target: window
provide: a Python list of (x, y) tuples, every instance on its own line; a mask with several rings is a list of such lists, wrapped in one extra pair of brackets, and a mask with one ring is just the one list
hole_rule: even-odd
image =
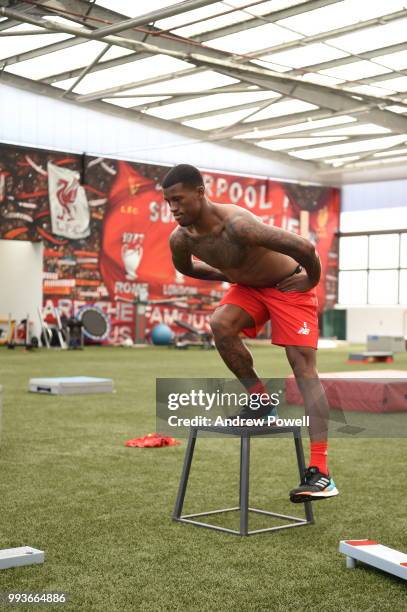
[(369, 267), (375, 269), (382, 269), (397, 268), (399, 259), (399, 234), (383, 234), (381, 235), (372, 235), (369, 239)]
[(384, 231), (354, 235), (341, 235), (339, 245), (339, 288), (338, 303), (349, 305), (388, 305), (407, 304), (407, 232)]
[(368, 236), (350, 236), (348, 237), (344, 237), (340, 239), (339, 264), (341, 270), (356, 270), (367, 269), (368, 257)]
[(342, 304), (357, 305), (366, 303), (367, 283), (367, 271), (340, 271), (339, 276), (339, 303)]
[(368, 277), (368, 304), (375, 304), (379, 305), (390, 304), (394, 305), (398, 303), (398, 277), (399, 275), (397, 270), (370, 270)]
[(407, 270), (405, 269), (404, 269), (400, 271), (399, 294), (399, 303), (402, 304), (407, 304)]
[(400, 267), (403, 268), (407, 268), (407, 233), (403, 233), (400, 237)]

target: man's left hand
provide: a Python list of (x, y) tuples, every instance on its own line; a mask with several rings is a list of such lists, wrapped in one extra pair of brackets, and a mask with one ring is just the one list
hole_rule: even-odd
[(305, 292), (311, 289), (312, 285), (309, 279), (307, 272), (303, 269), (302, 271), (289, 277), (278, 283), (275, 287), (279, 290), (283, 292)]

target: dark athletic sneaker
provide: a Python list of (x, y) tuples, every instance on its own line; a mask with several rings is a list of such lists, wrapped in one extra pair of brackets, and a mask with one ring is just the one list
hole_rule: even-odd
[(256, 410), (251, 408), (247, 403), (239, 413), (227, 418), (234, 418), (239, 417), (242, 426), (244, 426), (246, 419), (259, 419), (263, 418), (265, 421), (265, 425), (267, 425), (267, 416), (274, 416), (277, 420), (278, 416), (276, 407), (266, 406), (262, 406)]
[(299, 503), (307, 501), (313, 501), (321, 499), (326, 499), (338, 495), (339, 493), (332, 478), (330, 476), (319, 471), (318, 467), (312, 466), (306, 469), (303, 479), (298, 487), (290, 491), (290, 500), (294, 503)]

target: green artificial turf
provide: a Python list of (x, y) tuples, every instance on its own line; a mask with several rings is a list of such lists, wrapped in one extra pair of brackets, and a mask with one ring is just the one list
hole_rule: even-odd
[[(216, 352), (195, 350), (181, 351), (150, 347), (137, 349), (111, 348), (86, 348), (83, 352), (51, 350), (31, 352), (0, 350), (3, 393), (3, 422), (0, 451), (0, 548), (27, 545), (46, 550), (45, 564), (0, 571), (0, 591), (68, 592), (71, 600), (62, 610), (99, 611), (279, 611), (309, 609), (315, 611), (400, 611), (407, 608), (405, 582), (366, 566), (346, 571), (344, 557), (337, 552), (339, 540), (349, 538), (372, 538), (397, 549), (407, 551), (406, 492), (407, 439), (331, 438), (330, 468), (341, 494), (337, 498), (314, 504), (315, 525), (243, 538), (170, 521), (186, 444), (185, 438), (178, 447), (150, 449), (125, 448), (125, 440), (155, 431), (155, 377), (229, 377)], [(239, 445), (238, 439), (198, 439), (184, 511), (194, 512), (237, 505)], [(303, 507), (289, 503), (287, 492), (298, 483), (292, 440), (271, 438), (252, 442), (251, 501), (252, 506), (300, 516)], [(27, 393), (28, 378), (39, 376), (73, 376), (77, 375), (109, 377), (115, 380), (116, 394), (85, 396), (45, 396)], [(351, 369), (407, 369), (407, 355), (397, 355), (394, 365), (346, 365), (348, 349), (319, 351), (319, 370), (328, 371)], [(284, 376), (290, 372), (282, 349), (261, 345), (252, 349), (261, 376)], [(273, 518), (255, 516), (250, 528), (273, 525)], [(217, 523), (237, 527), (238, 515), (225, 515)], [(36, 605), (35, 610), (49, 609)]]

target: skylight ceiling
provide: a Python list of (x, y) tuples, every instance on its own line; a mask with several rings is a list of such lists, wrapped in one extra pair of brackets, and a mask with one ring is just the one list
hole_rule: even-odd
[[(80, 83), (74, 88), (74, 92), (83, 94), (101, 90), (118, 86), (124, 86), (130, 83), (137, 83), (149, 78), (153, 78), (159, 76), (165, 76), (170, 72), (176, 73), (191, 67), (192, 69), (193, 65), (164, 55), (158, 55), (129, 63), (116, 66), (86, 75)], [(71, 87), (73, 81), (69, 80), (56, 83), (59, 88)]]
[(104, 61), (124, 56), (133, 52), (129, 50), (114, 46), (109, 48), (105, 43), (97, 41), (89, 41), (71, 47), (68, 54), (66, 49), (47, 53), (45, 62), (43, 56), (16, 63), (7, 68), (8, 71), (21, 76), (33, 79), (39, 80), (50, 74), (50, 72), (58, 72), (64, 70), (80, 68), (86, 63), (92, 62), (96, 56), (106, 49), (106, 53), (102, 56)]
[[(23, 35), (24, 31), (28, 30), (42, 32), (43, 30), (39, 27), (29, 27), (26, 25), (22, 24), (17, 26), (9, 28), (6, 32), (11, 36), (0, 38), (0, 60), (18, 54), (23, 53), (36, 48), (41, 47), (70, 38), (69, 34), (37, 34)], [(21, 32), (20, 36), (14, 35)]]
[(180, 0), (147, 0), (149, 2), (129, 0), (96, 0), (97, 5), (129, 17), (134, 17), (145, 14), (143, 13), (159, 10), (177, 4)]
[(235, 23), (250, 19), (252, 17), (247, 13), (232, 9), (222, 2), (215, 2), (217, 3), (190, 11), (186, 14), (182, 14), (155, 22), (157, 27), (164, 30), (170, 30), (180, 36), (187, 37), (195, 35), (205, 31), (212, 30)]
[(380, 148), (386, 148), (402, 143), (407, 140), (407, 136), (389, 136), (391, 137), (375, 138), (370, 140), (353, 143), (341, 144), (323, 147), (315, 149), (300, 151), (294, 150), (292, 154), (303, 159), (314, 159), (318, 158), (322, 155), (329, 157), (330, 156), (334, 156), (362, 151), (371, 151)]
[(301, 34), (295, 33), (273, 24), (267, 24), (258, 27), (219, 38), (213, 40), (208, 42), (208, 46), (235, 54), (244, 54), (255, 51), (259, 49), (270, 47), (270, 41), (272, 41), (273, 45), (277, 45), (302, 38)]
[(196, 98), (193, 103), (193, 109), (191, 109), (191, 101), (186, 101), (172, 104), (167, 106), (155, 108), (148, 111), (152, 115), (166, 119), (172, 119), (193, 113), (206, 112), (218, 109), (227, 108), (243, 104), (247, 104), (268, 99), (272, 100), (280, 96), (272, 92), (257, 91), (255, 92), (248, 92), (217, 94), (210, 96), (205, 96), (201, 98)]
[(226, 126), (230, 124), (245, 118), (249, 112), (246, 110), (235, 111), (221, 114), (206, 118), (202, 118), (193, 120), (185, 121), (184, 124), (188, 126), (203, 130), (210, 130), (215, 129)]
[(348, 56), (348, 53), (326, 45), (322, 43), (317, 43), (313, 44), (310, 44), (304, 47), (292, 49), (278, 53), (265, 55), (260, 59), (267, 60), (285, 67), (296, 68), (300, 68), (305, 65), (310, 66), (314, 64)]
[(281, 21), (281, 25), (291, 28), (300, 32), (304, 35), (308, 36), (364, 21), (383, 16), (393, 12), (405, 9), (405, 2), (402, 0), (387, 0), (383, 2), (380, 0), (372, 0), (366, 2), (355, 0), (343, 0), (343, 1), (314, 10), (309, 11), (306, 15), (303, 14), (291, 17)]
[[(41, 82), (42, 92), (57, 93), (84, 105), (95, 103), (110, 105), (118, 113), (133, 112), (136, 120), (144, 113), (161, 127), (170, 121), (181, 133), (201, 140), (226, 140), (253, 154), (260, 153), (295, 163), (308, 163), (310, 168), (342, 168), (385, 163), (402, 163), (407, 137), (407, 0), (263, 0), (124, 0), (49, 0), (12, 3), (0, 0), (5, 12), (0, 21), (0, 64), (6, 82), (34, 89), (33, 81)], [(134, 21), (101, 34), (97, 31), (130, 19)]]

